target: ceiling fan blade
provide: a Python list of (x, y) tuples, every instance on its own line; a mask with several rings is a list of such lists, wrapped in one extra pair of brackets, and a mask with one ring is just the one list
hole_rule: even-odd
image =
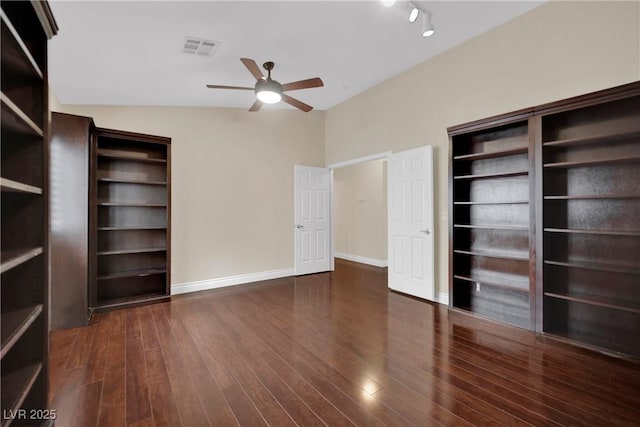
[(260, 69), (254, 60), (247, 58), (241, 58), (241, 61), (252, 75), (258, 80), (259, 80), (265, 77), (264, 76), (261, 71)]
[(311, 88), (319, 87), (323, 87), (324, 85), (323, 81), (317, 77), (316, 78), (312, 78), (304, 80), (288, 83), (282, 85), (282, 91), (288, 91), (304, 89)]
[(310, 112), (313, 108), (313, 107), (289, 96), (284, 94), (282, 94), (282, 100), (290, 105), (291, 105), (305, 112)]
[(207, 88), (220, 89), (225, 89), (244, 90), (254, 90), (254, 88), (252, 87), (242, 87), (236, 86), (216, 85), (208, 85), (210, 84), (206, 85)]
[(251, 112), (255, 112), (260, 110), (263, 105), (263, 102), (259, 100), (256, 100), (254, 104), (250, 107), (249, 111)]

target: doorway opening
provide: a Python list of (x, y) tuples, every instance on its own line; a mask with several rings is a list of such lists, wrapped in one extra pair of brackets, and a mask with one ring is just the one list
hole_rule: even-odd
[(347, 165), (333, 169), (332, 206), (333, 224), (333, 257), (380, 267), (387, 267), (387, 164), (386, 157)]

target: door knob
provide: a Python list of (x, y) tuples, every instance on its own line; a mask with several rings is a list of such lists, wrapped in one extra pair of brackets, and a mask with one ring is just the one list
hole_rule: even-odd
[(428, 229), (420, 230), (420, 231), (425, 234), (430, 234), (431, 231), (430, 228), (426, 228)]
[(302, 229), (306, 228), (302, 225), (298, 224), (297, 223), (296, 228), (301, 229)]

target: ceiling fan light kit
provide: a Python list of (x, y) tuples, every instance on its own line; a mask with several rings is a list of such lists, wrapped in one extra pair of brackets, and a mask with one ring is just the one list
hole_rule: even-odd
[(263, 67), (268, 73), (266, 79), (253, 59), (245, 58), (241, 58), (241, 61), (256, 80), (254, 88), (247, 87), (216, 85), (207, 85), (208, 88), (219, 89), (250, 90), (254, 90), (257, 99), (248, 111), (252, 112), (259, 111), (263, 104), (274, 104), (283, 101), (292, 106), (306, 112), (312, 111), (313, 107), (283, 93), (289, 91), (319, 87), (324, 87), (323, 81), (319, 77), (287, 83), (283, 85), (271, 78), (271, 71), (275, 65), (272, 61), (263, 63)]
[(262, 65), (268, 72), (268, 76), (266, 79), (263, 77), (257, 80), (255, 87), (255, 91), (257, 99), (266, 104), (274, 104), (281, 101), (282, 97), (282, 87), (280, 83), (271, 79), (270, 73), (274, 66), (274, 62), (267, 62)]

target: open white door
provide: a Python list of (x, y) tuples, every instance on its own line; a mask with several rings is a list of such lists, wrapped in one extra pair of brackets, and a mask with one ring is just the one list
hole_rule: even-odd
[(433, 151), (431, 145), (394, 154), (388, 158), (388, 260), (388, 285), (391, 289), (429, 300), (435, 301), (434, 279), (433, 162)]
[(331, 210), (330, 198), (331, 190), (331, 169), (294, 165), (294, 194), (295, 248), (295, 275), (309, 274), (327, 271), (331, 269), (331, 230), (330, 226)]

